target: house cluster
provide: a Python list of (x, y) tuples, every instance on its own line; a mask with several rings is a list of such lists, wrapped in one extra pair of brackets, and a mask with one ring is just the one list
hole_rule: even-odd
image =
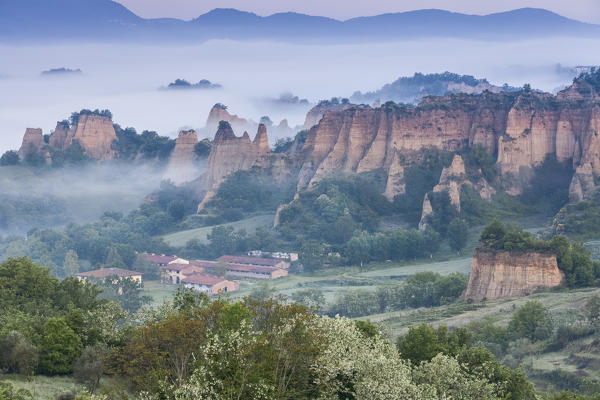
[(267, 252), (259, 250), (253, 250), (248, 252), (248, 256), (257, 257), (267, 257), (285, 260), (292, 262), (294, 261), (298, 261), (299, 257), (298, 253), (276, 252)]
[(261, 279), (276, 279), (288, 275), (289, 261), (277, 258), (264, 258), (247, 256), (223, 256), (214, 261), (202, 260), (188, 260), (174, 256), (150, 254), (144, 254), (146, 261), (158, 265), (160, 269), (162, 283), (179, 284), (210, 295), (231, 292), (239, 289), (239, 284), (220, 276), (224, 274), (230, 277)]

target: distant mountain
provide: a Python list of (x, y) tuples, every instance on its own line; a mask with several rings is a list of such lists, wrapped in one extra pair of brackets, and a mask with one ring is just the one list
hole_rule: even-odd
[(364, 93), (358, 91), (353, 94), (350, 99), (354, 103), (363, 103), (370, 104), (374, 102), (384, 103), (388, 101), (393, 101), (399, 103), (415, 103), (421, 100), (424, 96), (433, 95), (441, 96), (451, 93), (459, 93), (476, 94), (481, 93), (486, 90), (495, 93), (502, 91), (516, 91), (521, 89), (512, 87), (507, 85), (501, 86), (492, 85), (485, 79), (478, 79), (468, 75), (460, 75), (448, 72), (439, 74), (428, 74), (416, 73), (411, 77), (402, 77), (391, 83), (385, 85), (380, 89), (375, 91)]
[(373, 41), (411, 39), (430, 37), (443, 37), (503, 40), (564, 35), (590, 37), (600, 37), (600, 25), (589, 24), (569, 19), (543, 9), (526, 8), (483, 16), (462, 14), (439, 10), (422, 10), (356, 18), (344, 21), (289, 12), (262, 17), (252, 13), (231, 9), (215, 9), (190, 21), (174, 19), (143, 19), (120, 4), (110, 0), (0, 0), (0, 41), (98, 40), (193, 41), (212, 39), (270, 39), (292, 41)]

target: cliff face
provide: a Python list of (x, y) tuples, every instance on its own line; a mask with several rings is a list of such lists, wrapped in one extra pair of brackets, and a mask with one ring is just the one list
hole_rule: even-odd
[(534, 168), (542, 163), (547, 155), (554, 155), (560, 161), (572, 159), (574, 167), (589, 162), (595, 176), (600, 175), (600, 136), (600, 106), (594, 101), (575, 105), (566, 92), (558, 96), (528, 92), (514, 93), (486, 93), (479, 95), (457, 95), (427, 98), (418, 106), (413, 108), (386, 105), (375, 109), (357, 106), (341, 111), (327, 111), (318, 125), (311, 129), (303, 149), (304, 160), (298, 188), (303, 189), (332, 172), (362, 172), (378, 168), (389, 170), (395, 153), (402, 155), (405, 165), (411, 162), (411, 156), (420, 149), (430, 148), (454, 152), (463, 150), (475, 144), (482, 144), (492, 153), (497, 153), (497, 163), (508, 193), (519, 194)]
[(19, 157), (22, 161), (30, 154), (40, 152), (45, 144), (42, 129), (27, 128), (23, 138), (22, 144), (18, 152)]
[(92, 114), (83, 114), (79, 116), (77, 123), (70, 127), (66, 123), (58, 122), (56, 128), (50, 137), (49, 143), (51, 147), (64, 151), (68, 148), (76, 141), (81, 145), (86, 155), (99, 161), (111, 159), (115, 156), (115, 152), (112, 147), (113, 142), (118, 140), (112, 121), (109, 117)]
[(174, 183), (179, 184), (197, 179), (199, 172), (195, 164), (196, 156), (195, 151), (195, 147), (198, 142), (198, 138), (197, 133), (193, 130), (187, 131), (180, 131), (175, 146), (169, 158), (169, 162), (165, 173), (164, 178), (172, 180)]
[(353, 104), (349, 103), (343, 103), (327, 101), (322, 101), (311, 109), (309, 111), (306, 116), (303, 128), (305, 129), (309, 129), (318, 124), (326, 112), (334, 112), (343, 111), (353, 106)]
[(555, 255), (538, 253), (512, 254), (504, 251), (493, 253), (476, 250), (472, 262), (470, 279), (463, 298), (477, 301), (524, 296), (542, 287), (550, 288), (561, 285), (564, 281), (564, 274), (559, 269)]
[[(442, 170), (439, 182), (433, 189), (433, 193), (444, 192), (448, 192), (451, 204), (460, 214), (461, 208), (461, 191), (464, 186), (468, 186), (477, 191), (482, 199), (490, 201), (496, 191), (483, 177), (480, 170), (476, 175), (480, 177), (473, 181), (468, 179), (463, 159), (460, 155), (455, 155), (450, 166)], [(427, 228), (427, 218), (434, 214), (428, 195), (426, 193), (423, 205), (423, 209), (421, 218), (418, 229), (423, 230)]]
[[(494, 93), (488, 92), (474, 95), (460, 94), (426, 98), (416, 107), (387, 103), (377, 108), (347, 104), (324, 102), (315, 107), (307, 116), (306, 127), (313, 124), (303, 145), (292, 146), (295, 150), (287, 155), (290, 163), (299, 168), (297, 191), (308, 189), (315, 183), (329, 175), (340, 173), (359, 173), (379, 169), (386, 171), (388, 178), (384, 194), (390, 200), (405, 191), (404, 170), (419, 160), (420, 150), (434, 149), (461, 154), (475, 144), (483, 145), (490, 154), (495, 154), (502, 189), (511, 194), (519, 194), (532, 176), (533, 169), (538, 166), (551, 154), (561, 161), (572, 160), (573, 169), (577, 169), (571, 191), (573, 199), (582, 198), (595, 190), (594, 178), (600, 176), (600, 98), (591, 86), (578, 82), (557, 95), (527, 91)], [(249, 168), (257, 158), (256, 147), (250, 145), (249, 139), (232, 138), (213, 154), (209, 163), (209, 182), (215, 182), (223, 176), (236, 170)], [(464, 174), (464, 164), (459, 156), (444, 173), (434, 191), (448, 190), (453, 204), (460, 209), (460, 190), (466, 183), (478, 191), (482, 198), (489, 200), (495, 191), (483, 178), (467, 180)], [(219, 132), (215, 141), (221, 140)], [(232, 161), (234, 152), (238, 156)]]
[(230, 124), (225, 122), (221, 122), (215, 136), (207, 163), (207, 170), (202, 179), (205, 186), (210, 189), (205, 197), (199, 206), (199, 210), (203, 209), (208, 201), (212, 199), (224, 177), (240, 170), (248, 170), (254, 167), (272, 166), (275, 162), (268, 157), (270, 150), (268, 140), (266, 127), (262, 124), (259, 125), (257, 133), (253, 141), (250, 138), (249, 134), (245, 131), (241, 138), (236, 136)]
[(229, 123), (234, 129), (238, 129), (243, 130), (248, 129), (248, 122), (246, 119), (242, 118), (237, 115), (231, 114), (227, 111), (227, 107), (221, 104), (215, 104), (210, 111), (207, 119), (206, 126), (208, 129), (213, 131), (218, 128), (220, 121), (225, 121)]

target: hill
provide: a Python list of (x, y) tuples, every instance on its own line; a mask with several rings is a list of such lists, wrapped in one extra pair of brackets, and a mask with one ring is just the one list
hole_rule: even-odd
[(507, 39), (528, 39), (536, 37), (565, 36), (594, 37), (600, 33), (600, 26), (569, 19), (543, 9), (526, 8), (481, 16), (456, 13), (442, 10), (421, 10), (356, 18), (345, 21), (290, 12), (279, 13), (264, 17), (233, 9), (215, 9), (190, 21), (174, 19), (145, 19), (138, 16), (117, 2), (109, 0), (56, 0), (49, 2), (42, 0), (4, 0), (0, 5), (0, 40), (5, 42), (38, 40), (49, 41), (57, 40), (66, 41), (90, 40), (99, 41), (128, 40), (135, 41), (192, 41), (214, 39), (272, 39), (288, 41), (378, 41), (401, 40), (435, 37), (502, 40)]

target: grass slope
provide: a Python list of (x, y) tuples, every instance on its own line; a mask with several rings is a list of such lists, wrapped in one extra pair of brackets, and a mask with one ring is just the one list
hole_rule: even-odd
[(249, 233), (254, 232), (257, 228), (262, 226), (269, 227), (273, 227), (274, 214), (268, 214), (266, 215), (261, 215), (225, 224), (205, 227), (182, 231), (163, 236), (164, 239), (169, 245), (177, 247), (183, 247), (190, 239), (197, 239), (204, 243), (208, 242), (207, 236), (215, 226), (232, 226), (235, 230), (244, 229)]
[(84, 385), (76, 384), (71, 376), (56, 376), (52, 377), (42, 376), (25, 377), (18, 375), (7, 375), (0, 379), (12, 383), (15, 388), (20, 389), (22, 388), (30, 391), (34, 399), (39, 400), (55, 400), (60, 395), (70, 393), (78, 393), (84, 389)]

